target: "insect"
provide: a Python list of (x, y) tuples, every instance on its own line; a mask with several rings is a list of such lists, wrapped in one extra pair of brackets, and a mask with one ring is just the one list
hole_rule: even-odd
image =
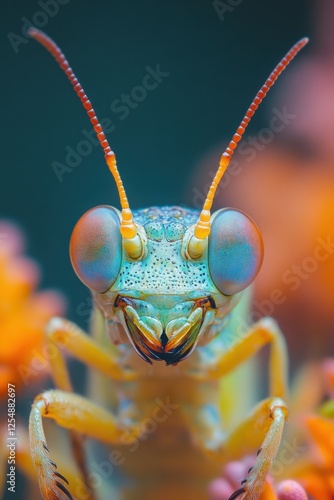
[[(268, 471), (278, 449), (288, 410), (285, 402), (287, 358), (283, 336), (273, 320), (266, 318), (253, 325), (245, 335), (226, 346), (222, 340), (240, 313), (238, 303), (260, 269), (263, 253), (261, 234), (252, 219), (239, 210), (226, 208), (210, 213), (216, 189), (253, 114), (279, 75), (308, 40), (304, 38), (295, 44), (270, 75), (256, 96), (220, 161), (220, 165), (201, 211), (177, 207), (156, 207), (131, 211), (116, 164), (116, 160), (90, 102), (60, 49), (49, 37), (33, 27), (28, 33), (51, 53), (67, 76), (86, 110), (104, 152), (106, 162), (115, 180), (120, 197), (121, 211), (109, 206), (99, 206), (85, 213), (74, 228), (70, 244), (70, 254), (75, 273), (92, 292), (94, 304), (94, 320), (90, 336), (65, 319), (55, 318), (48, 324), (47, 337), (58, 349), (50, 362), (56, 389), (43, 392), (34, 401), (30, 417), (30, 438), (32, 455), (38, 474), (43, 499), (55, 499), (65, 495), (69, 498), (110, 498), (100, 497), (86, 464), (80, 436), (84, 435), (113, 446), (114, 452), (101, 467), (112, 483), (118, 481), (120, 498), (151, 499), (190, 496), (197, 499), (207, 498), (207, 482), (217, 473), (226, 456), (232, 456), (235, 443), (249, 443), (250, 448), (260, 446), (254, 465), (238, 490), (229, 499), (258, 499)], [(228, 436), (222, 431), (218, 402), (219, 380), (257, 352), (265, 344), (270, 344), (269, 395)], [(69, 484), (50, 457), (43, 428), (43, 417), (51, 418), (71, 431), (73, 449), (85, 486)], [(104, 405), (74, 393), (63, 354), (64, 350), (101, 374), (99, 389)]]

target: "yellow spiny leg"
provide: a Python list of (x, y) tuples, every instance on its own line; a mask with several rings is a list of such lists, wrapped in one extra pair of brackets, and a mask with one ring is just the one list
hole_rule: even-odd
[(245, 455), (257, 448), (262, 441), (261, 447), (258, 451), (257, 458), (247, 477), (241, 482), (241, 487), (229, 500), (238, 498), (242, 499), (253, 500), (258, 499), (263, 488), (267, 473), (268, 473), (279, 448), (284, 426), (288, 413), (287, 407), (283, 400), (276, 398), (270, 398), (259, 403), (248, 418), (241, 422), (231, 433), (226, 440), (221, 451), (223, 455), (227, 456), (231, 459), (237, 458), (241, 454)]
[[(57, 388), (69, 393), (73, 393), (72, 385), (70, 380), (69, 373), (62, 351), (66, 351), (76, 358), (108, 376), (114, 380), (128, 380), (134, 376), (121, 369), (113, 357), (110, 349), (109, 353), (103, 345), (103, 347), (72, 322), (61, 318), (53, 318), (49, 324), (46, 333), (48, 343), (53, 346), (52, 357), (50, 354), (49, 361), (53, 379)], [(79, 429), (74, 428), (70, 433), (73, 455), (88, 489), (89, 487), (87, 479), (88, 471), (86, 466), (85, 455), (83, 447), (82, 438), (78, 432)], [(94, 495), (91, 490), (90, 498), (94, 500)]]
[[(16, 427), (16, 431), (18, 438), (16, 442), (16, 464), (18, 469), (25, 477), (27, 481), (25, 485), (25, 498), (39, 498), (39, 495), (36, 470), (33, 463), (29, 441), (28, 428), (20, 423)], [(6, 445), (8, 434), (7, 426), (3, 426), (1, 429), (2, 444), (0, 447), (0, 455), (3, 461), (1, 461), (0, 474), (0, 498), (3, 498), (6, 484), (7, 477), (6, 476), (8, 464), (8, 449)], [(78, 473), (76, 469), (71, 466), (72, 464), (66, 463), (66, 478), (69, 482), (71, 484), (77, 483), (80, 488), (80, 491), (85, 493), (85, 498), (88, 498), (88, 493), (83, 483), (78, 478)], [(60, 458), (60, 454), (56, 455)]]
[[(257, 323), (242, 338), (237, 340), (226, 350), (218, 354), (216, 361), (207, 373), (209, 379), (222, 377), (234, 369), (241, 363), (252, 357), (266, 344), (270, 344), (269, 375), (270, 397), (257, 405), (252, 414), (240, 423), (224, 441), (217, 451), (217, 455), (222, 461), (227, 458), (234, 459), (255, 450), (260, 446), (260, 450), (254, 465), (241, 487), (229, 500), (237, 498), (251, 500), (258, 499), (264, 485), (265, 479), (278, 450), (284, 426), (288, 413), (287, 406), (283, 399), (287, 391), (287, 356), (284, 338), (275, 321), (270, 318), (265, 318)], [(206, 447), (205, 441), (202, 447)]]
[(49, 500), (57, 500), (61, 491), (66, 494), (69, 499), (73, 498), (66, 486), (67, 480), (56, 469), (56, 464), (50, 459), (42, 422), (43, 417), (52, 419), (64, 428), (77, 431), (87, 436), (109, 444), (116, 444), (122, 442), (122, 435), (131, 432), (135, 435), (135, 430), (127, 428), (120, 424), (115, 416), (100, 406), (79, 395), (58, 390), (49, 390), (36, 397), (32, 407), (29, 424), (30, 442), (33, 462), (37, 470), (39, 483), (43, 498)]
[[(15, 479), (17, 472), (14, 472), (14, 479), (12, 483), (7, 483), (12, 479), (8, 474), (11, 466), (20, 471), (24, 475), (25, 479), (24, 486), (25, 498), (38, 498), (38, 491), (36, 471), (33, 465), (30, 451), (28, 431), (27, 427), (18, 422), (15, 430), (16, 438), (8, 440), (8, 432), (7, 425), (2, 425), (0, 429), (0, 434), (1, 438), (0, 445), (0, 498), (5, 498), (5, 487), (6, 491), (10, 487), (14, 489), (8, 491), (16, 492)], [(14, 462), (9, 456), (9, 450), (11, 449), (13, 441), (15, 453), (11, 456), (15, 457)], [(6, 446), (9, 444), (10, 448)]]
[(259, 403), (250, 416), (240, 423), (227, 439), (223, 447), (229, 457), (233, 457), (233, 449), (246, 454), (250, 451), (253, 444), (253, 452), (263, 440), (254, 465), (238, 491), (232, 496), (230, 500), (237, 498), (251, 500), (259, 498), (268, 472), (277, 453), (280, 443), (284, 426), (288, 413), (286, 404), (282, 399), (286, 397), (287, 389), (287, 352), (284, 338), (275, 321), (270, 318), (265, 318), (254, 325), (246, 335), (230, 347), (221, 358), (216, 366), (216, 376), (220, 371), (220, 377), (245, 360), (253, 356), (266, 344), (270, 344), (269, 373), (269, 390), (270, 398)]
[(65, 319), (59, 318), (53, 318), (49, 323), (46, 334), (48, 341), (55, 345), (54, 353), (50, 358), (50, 362), (53, 378), (56, 385), (60, 390), (73, 391), (67, 367), (61, 350), (65, 350), (75, 358), (103, 373), (114, 380), (129, 380), (134, 378), (134, 374), (126, 372), (122, 369), (114, 358), (111, 350), (106, 351), (106, 346), (101, 346), (75, 324)]

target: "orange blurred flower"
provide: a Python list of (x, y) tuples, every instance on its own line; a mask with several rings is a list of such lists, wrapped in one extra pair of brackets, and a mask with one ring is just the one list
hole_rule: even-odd
[(39, 379), (47, 372), (47, 363), (38, 365), (36, 361), (43, 351), (43, 335), (46, 322), (53, 316), (64, 314), (65, 305), (63, 297), (55, 291), (46, 291), (36, 292), (40, 277), (39, 269), (35, 261), (23, 255), (24, 247), (24, 238), (19, 229), (11, 223), (0, 221), (0, 340), (1, 344), (0, 355), (0, 394), (2, 398), (7, 391), (7, 383), (15, 384), (18, 389), (23, 385)]

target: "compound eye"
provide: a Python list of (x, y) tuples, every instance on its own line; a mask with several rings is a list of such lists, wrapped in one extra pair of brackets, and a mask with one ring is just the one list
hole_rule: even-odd
[(228, 208), (218, 211), (214, 217), (212, 222), (208, 245), (208, 260), (211, 277), (216, 287), (225, 295), (232, 295), (241, 291), (247, 287), (255, 278), (261, 266), (263, 258), (263, 243), (261, 234), (252, 219), (240, 211)]
[(88, 287), (97, 292), (106, 292), (112, 285), (115, 281), (120, 271), (122, 252), (122, 245), (119, 218), (115, 209), (109, 206), (100, 206), (89, 210), (78, 221), (72, 233), (70, 244), (70, 256), (73, 267), (78, 277)]

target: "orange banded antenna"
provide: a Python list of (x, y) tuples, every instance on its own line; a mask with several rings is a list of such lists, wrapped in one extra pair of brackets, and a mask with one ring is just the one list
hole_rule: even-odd
[(124, 238), (131, 239), (137, 235), (137, 228), (133, 220), (132, 214), (121, 178), (117, 168), (115, 154), (111, 149), (90, 101), (89, 100), (60, 48), (57, 45), (50, 37), (40, 30), (33, 28), (29, 28), (28, 34), (46, 48), (56, 61), (68, 78), (85, 109), (96, 133), (97, 137), (104, 152), (105, 159), (109, 169), (113, 176), (118, 190), (122, 212), (122, 219), (120, 229), (121, 233)]
[(210, 220), (211, 214), (210, 212), (216, 191), (222, 177), (228, 167), (235, 149), (252, 117), (269, 90), (275, 82), (278, 77), (300, 50), (310, 41), (306, 36), (296, 43), (289, 51), (272, 72), (253, 100), (231, 141), (221, 157), (219, 167), (213, 180), (195, 228), (193, 233), (197, 239), (204, 240), (210, 233)]

